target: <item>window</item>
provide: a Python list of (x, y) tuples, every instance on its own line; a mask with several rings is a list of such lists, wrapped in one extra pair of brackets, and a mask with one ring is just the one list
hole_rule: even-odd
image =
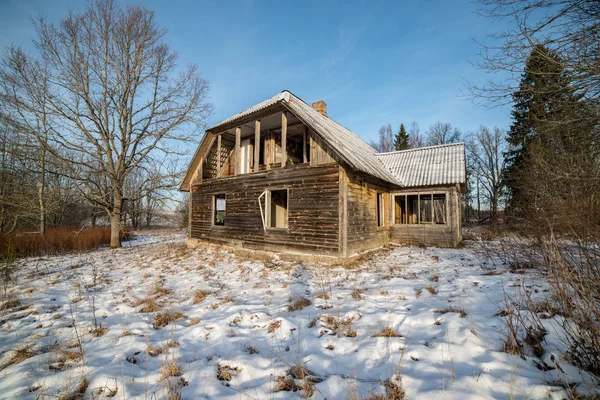
[(287, 228), (288, 224), (288, 192), (287, 188), (282, 190), (274, 190), (270, 191), (269, 208), (268, 214), (270, 217), (270, 228)]
[(433, 194), (433, 208), (434, 224), (446, 224), (446, 218), (447, 214), (446, 209), (446, 194)]
[(214, 225), (225, 225), (226, 209), (226, 203), (225, 194), (214, 195)]
[(446, 195), (443, 193), (421, 193), (423, 194), (403, 195), (394, 196), (394, 224), (433, 224), (442, 225), (447, 223)]
[(377, 226), (379, 227), (383, 227), (385, 223), (384, 212), (385, 207), (384, 206), (384, 194), (382, 193), (377, 193), (377, 204), (376, 208), (377, 216)]

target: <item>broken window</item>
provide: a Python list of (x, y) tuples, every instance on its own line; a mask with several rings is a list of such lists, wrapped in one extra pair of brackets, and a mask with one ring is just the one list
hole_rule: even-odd
[(420, 197), (419, 212), (420, 210), (420, 224), (428, 223), (432, 223), (432, 194), (421, 194)]
[(288, 192), (287, 188), (282, 190), (274, 190), (270, 191), (269, 211), (270, 219), (270, 228), (287, 228), (288, 224)]
[(394, 196), (394, 208), (395, 224), (407, 224), (406, 220), (407, 216), (406, 211), (406, 196), (402, 195), (403, 196)]
[(385, 223), (384, 216), (384, 194), (382, 193), (377, 193), (377, 226), (379, 227), (383, 227)]
[(434, 224), (446, 224), (446, 194), (433, 194), (433, 204)]
[(225, 225), (226, 207), (226, 203), (225, 194), (219, 194), (214, 196), (214, 225)]
[(394, 206), (395, 216), (394, 220), (395, 224), (447, 224), (447, 216), (446, 197), (445, 193), (421, 193), (423, 194), (405, 195), (398, 195), (394, 196)]

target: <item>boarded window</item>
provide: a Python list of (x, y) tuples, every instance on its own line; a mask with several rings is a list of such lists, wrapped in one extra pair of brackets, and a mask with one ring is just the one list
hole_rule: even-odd
[(394, 208), (395, 224), (407, 224), (406, 201), (406, 196), (402, 195), (403, 196), (394, 196)]
[(270, 191), (269, 211), (270, 217), (270, 228), (287, 228), (288, 224), (288, 192), (287, 188), (282, 190), (276, 190)]
[(446, 207), (446, 194), (433, 194), (433, 206), (434, 222), (437, 224), (446, 224), (446, 214), (447, 216)]
[(384, 194), (382, 193), (377, 193), (377, 226), (379, 227), (383, 227), (385, 223), (384, 216)]
[(226, 203), (225, 194), (214, 195), (214, 225), (225, 225), (226, 209)]

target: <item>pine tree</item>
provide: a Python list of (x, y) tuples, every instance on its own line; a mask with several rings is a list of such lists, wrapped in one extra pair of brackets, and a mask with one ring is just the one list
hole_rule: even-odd
[[(512, 95), (514, 103), (512, 113), (513, 122), (510, 127), (507, 139), (510, 148), (505, 154), (507, 167), (505, 173), (510, 196), (509, 207), (513, 207), (518, 204), (522, 205), (532, 202), (530, 186), (540, 181), (532, 178), (535, 174), (535, 163), (530, 162), (532, 149), (536, 148), (537, 154), (543, 149), (545, 159), (549, 156), (574, 157), (587, 152), (594, 140), (594, 114), (591, 108), (572, 88), (570, 76), (564, 68), (558, 55), (537, 44), (533, 49), (526, 63), (519, 87)], [(523, 189), (530, 193), (528, 196)]]
[(409, 141), (409, 136), (403, 124), (401, 124), (398, 132), (395, 136), (394, 145), (395, 151), (408, 149), (410, 148)]

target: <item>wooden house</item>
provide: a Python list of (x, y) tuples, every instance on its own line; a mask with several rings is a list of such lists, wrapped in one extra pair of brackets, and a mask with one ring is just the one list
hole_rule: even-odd
[(190, 192), (189, 244), (205, 241), (245, 248), (345, 259), (363, 251), (391, 243), (455, 247), (461, 240), (461, 208), (460, 193), (465, 190), (466, 182), (464, 144), (460, 143), (379, 154), (356, 135), (327, 116), (326, 104), (322, 101), (309, 105), (288, 90), (274, 96), (207, 129), (192, 160), (179, 190)]

